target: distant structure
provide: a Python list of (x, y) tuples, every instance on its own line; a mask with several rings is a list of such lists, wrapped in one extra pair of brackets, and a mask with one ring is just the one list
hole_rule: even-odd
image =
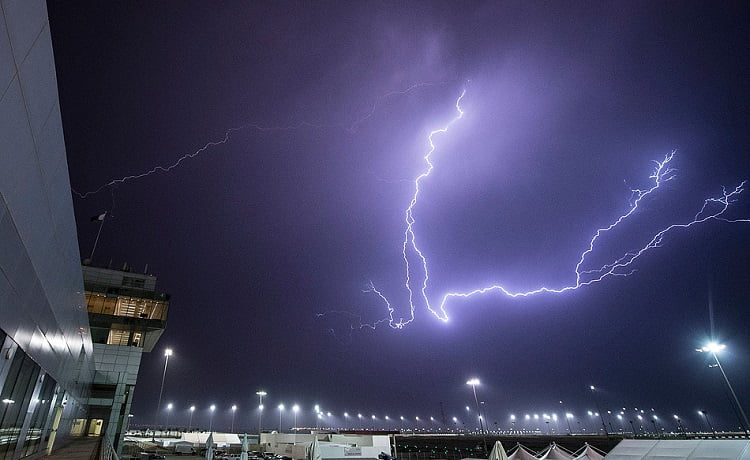
[(128, 423), (128, 417), (137, 379), (142, 353), (152, 351), (165, 328), (169, 306), (169, 294), (156, 293), (156, 277), (152, 275), (132, 273), (124, 266), (122, 271), (83, 265), (83, 280), (92, 341), (95, 372), (90, 397), (88, 401), (89, 408), (88, 435), (107, 433), (119, 454)]

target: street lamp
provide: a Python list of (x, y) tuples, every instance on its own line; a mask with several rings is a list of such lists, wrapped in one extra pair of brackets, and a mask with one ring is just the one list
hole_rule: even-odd
[(710, 422), (708, 416), (707, 411), (703, 410), (699, 410), (698, 413), (702, 415), (703, 415), (710, 430), (713, 432), (714, 436), (716, 436), (716, 432), (714, 428)]
[(673, 415), (673, 416), (677, 423), (678, 429), (678, 431), (682, 431), (685, 436), (686, 436), (686, 433), (684, 428), (681, 423), (681, 421), (678, 415)]
[(605, 435), (609, 436), (608, 435), (608, 433), (606, 425), (603, 416), (602, 412), (599, 405), (598, 399), (596, 395), (596, 390), (595, 386), (591, 385), (590, 386), (589, 388), (591, 392), (595, 402), (596, 407), (601, 419), (603, 430), (604, 428)]
[(574, 416), (573, 414), (568, 412), (565, 415), (568, 426), (569, 432), (572, 436), (572, 432), (570, 424), (570, 420), (574, 418)]
[(166, 428), (169, 429), (168, 427), (169, 425), (169, 420), (173, 406), (172, 402), (167, 405), (167, 413), (166, 424)]
[(695, 351), (711, 353), (721, 373), (739, 411), (740, 412), (746, 433), (750, 432), (750, 423), (737, 397), (733, 388), (730, 383), (728, 378), (718, 358), (718, 353), (726, 349), (726, 345), (717, 343), (712, 341)]
[(189, 425), (188, 431), (191, 431), (193, 414), (195, 410), (195, 406), (193, 405), (188, 409), (190, 410)]
[(173, 353), (171, 349), (167, 348), (164, 353), (165, 359), (165, 364), (163, 373), (163, 377), (161, 383), (159, 396), (157, 405), (155, 425), (158, 424), (159, 418), (160, 408), (162, 398), (165, 379), (169, 358)]
[(232, 412), (232, 416), (231, 427), (230, 432), (233, 433), (234, 431), (234, 425), (235, 415), (237, 408), (237, 406), (236, 405), (232, 405), (231, 408)]
[(360, 429), (362, 429), (362, 421), (363, 417), (361, 413), (359, 413), (357, 414), (359, 421), (360, 419)]
[(564, 413), (566, 413), (566, 420), (569, 434), (572, 434), (572, 430), (570, 424), (570, 418), (573, 416), (570, 413), (571, 417), (568, 417), (568, 414), (569, 415), (565, 409), (565, 406), (562, 400), (559, 400), (559, 404), (560, 404), (562, 408)]
[(212, 425), (213, 417), (216, 407), (213, 403), (210, 407), (210, 419), (209, 430), (211, 433), (212, 429)]
[(476, 386), (480, 384), (479, 378), (472, 378), (465, 383), (471, 386), (473, 391), (474, 396), (478, 415), (480, 426), (480, 430), (482, 434), (484, 449), (485, 454), (488, 453), (486, 440), (485, 435), (480, 408), (477, 396), (476, 390)]
[(267, 394), (264, 390), (260, 390), (255, 393), (259, 396), (259, 407), (258, 405), (259, 413), (259, 428), (258, 432), (259, 434), (259, 438), (258, 442), (260, 443), (260, 437), (262, 430), (262, 419), (263, 405), (262, 400), (263, 396), (267, 395)]
[(282, 420), (283, 412), (285, 408), (284, 404), (279, 404), (277, 407), (279, 411), (279, 433), (283, 432), (282, 431)]

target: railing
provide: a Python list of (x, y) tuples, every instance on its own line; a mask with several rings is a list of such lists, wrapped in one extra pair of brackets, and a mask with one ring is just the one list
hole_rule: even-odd
[(98, 440), (95, 448), (92, 452), (89, 460), (120, 460), (113, 445), (109, 437), (105, 433), (100, 436)]

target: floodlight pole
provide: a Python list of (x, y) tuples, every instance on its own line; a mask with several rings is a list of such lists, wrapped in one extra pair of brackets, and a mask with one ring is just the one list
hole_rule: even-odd
[(482, 416), (480, 411), (480, 407), (476, 391), (476, 385), (479, 384), (479, 380), (475, 378), (468, 381), (466, 383), (472, 387), (476, 405), (478, 417), (479, 418), (480, 430), (482, 434), (483, 443), (485, 455), (489, 454), (487, 447), (486, 438), (484, 430)]
[(157, 425), (159, 421), (160, 412), (160, 408), (163, 392), (166, 374), (169, 358), (173, 353), (171, 349), (166, 349), (164, 354), (165, 358), (165, 364), (161, 383), (160, 390), (155, 417), (155, 425)]
[(712, 355), (714, 358), (718, 368), (719, 368), (723, 377), (738, 408), (744, 422), (744, 429), (746, 433), (750, 432), (750, 423), (736, 394), (717, 356), (716, 352), (712, 352)]
[(595, 404), (599, 413), (603, 428), (606, 436), (610, 436), (607, 430), (606, 424), (604, 420), (602, 411), (601, 410), (595, 390), (595, 387), (591, 384), (590, 389), (595, 400)]

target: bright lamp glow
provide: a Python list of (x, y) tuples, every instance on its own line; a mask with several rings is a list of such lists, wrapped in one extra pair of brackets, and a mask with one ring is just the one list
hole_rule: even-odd
[(165, 356), (171, 356), (173, 353), (172, 349), (166, 349), (165, 352)]
[(480, 384), (480, 380), (477, 378), (472, 378), (466, 382), (467, 385), (471, 385), (473, 386), (478, 385)]
[(712, 341), (708, 343), (700, 349), (704, 352), (706, 352), (717, 353), (725, 349), (726, 349), (726, 345), (717, 343)]

